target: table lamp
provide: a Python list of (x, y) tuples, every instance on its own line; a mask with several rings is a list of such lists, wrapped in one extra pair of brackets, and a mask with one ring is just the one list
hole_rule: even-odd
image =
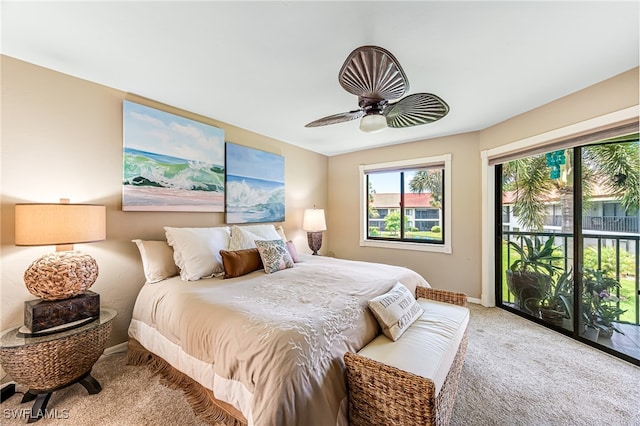
[(306, 209), (304, 213), (303, 224), (303, 230), (307, 232), (308, 242), (309, 248), (313, 251), (313, 255), (318, 255), (318, 251), (322, 245), (322, 231), (326, 230), (326, 225), (324, 211), (323, 209), (314, 209)]
[(47, 254), (34, 261), (24, 274), (25, 284), (29, 292), (35, 296), (48, 301), (66, 299), (79, 294), (91, 287), (98, 277), (98, 265), (91, 256), (74, 250), (73, 244), (98, 241), (106, 239), (106, 209), (104, 205), (77, 204), (69, 204), (67, 199), (62, 199), (60, 204), (15, 204), (15, 245), (20, 246), (33, 246), (56, 245), (56, 252)]

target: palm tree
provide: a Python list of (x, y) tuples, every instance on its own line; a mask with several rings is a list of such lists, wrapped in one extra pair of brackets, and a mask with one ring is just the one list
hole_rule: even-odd
[(442, 185), (443, 174), (441, 170), (418, 170), (409, 183), (409, 188), (411, 192), (418, 193), (426, 192), (431, 193), (431, 205), (435, 208), (442, 208), (442, 191), (443, 183)]
[(378, 218), (379, 214), (378, 210), (374, 207), (374, 196), (376, 193), (376, 191), (371, 182), (368, 182), (368, 210), (369, 218)]
[(590, 169), (599, 170), (606, 178), (603, 183), (606, 188), (613, 193), (619, 194), (621, 204), (629, 211), (633, 213), (637, 212), (640, 205), (640, 144), (638, 140), (638, 134), (635, 134), (635, 141), (628, 142), (621, 138), (622, 142), (600, 145), (595, 145), (584, 150), (584, 162)]
[[(568, 148), (564, 153), (564, 164), (559, 165), (560, 173), (551, 178), (547, 155), (542, 154), (512, 161), (503, 165), (503, 183), (505, 190), (514, 192), (514, 200), (513, 211), (523, 225), (530, 230), (542, 230), (546, 213), (546, 204), (555, 194), (560, 200), (563, 220), (562, 232), (573, 232), (572, 192), (574, 167), (573, 150)], [(582, 172), (583, 198), (588, 201), (583, 204), (586, 206), (596, 184), (605, 188), (616, 197), (627, 211), (632, 213), (637, 212), (640, 204), (640, 146), (637, 134), (608, 140), (598, 145), (585, 146), (582, 151), (583, 165)]]

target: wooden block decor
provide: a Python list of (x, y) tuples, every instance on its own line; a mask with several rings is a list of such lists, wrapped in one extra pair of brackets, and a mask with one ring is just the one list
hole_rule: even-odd
[(86, 291), (76, 296), (62, 300), (48, 301), (40, 299), (35, 300), (25, 301), (24, 320), (25, 326), (33, 333), (37, 332), (76, 321), (93, 317), (97, 318), (100, 314), (100, 299), (99, 294), (91, 291)]

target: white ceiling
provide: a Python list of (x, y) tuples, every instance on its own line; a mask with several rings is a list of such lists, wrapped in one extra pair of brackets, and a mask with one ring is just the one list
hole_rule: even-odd
[[(324, 154), (329, 155), (483, 129), (639, 65), (639, 1), (443, 2), (356, 1), (352, 2), (273, 1), (269, 2), (124, 2), (46, 2), (2, 1), (1, 53), (222, 121)], [(348, 55), (356, 46), (375, 44), (395, 54), (411, 83), (408, 93), (431, 92), (447, 101), (451, 112), (439, 122), (405, 129), (390, 129), (374, 134), (360, 133), (357, 121), (306, 129), (304, 124), (324, 116), (357, 109), (357, 97), (346, 92), (338, 83), (337, 73)]]

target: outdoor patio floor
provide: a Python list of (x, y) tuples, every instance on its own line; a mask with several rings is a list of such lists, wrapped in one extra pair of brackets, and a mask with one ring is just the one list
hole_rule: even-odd
[(597, 343), (625, 354), (636, 359), (640, 359), (640, 326), (631, 324), (618, 324), (617, 322), (616, 327), (625, 334), (614, 332), (611, 338), (598, 338)]

